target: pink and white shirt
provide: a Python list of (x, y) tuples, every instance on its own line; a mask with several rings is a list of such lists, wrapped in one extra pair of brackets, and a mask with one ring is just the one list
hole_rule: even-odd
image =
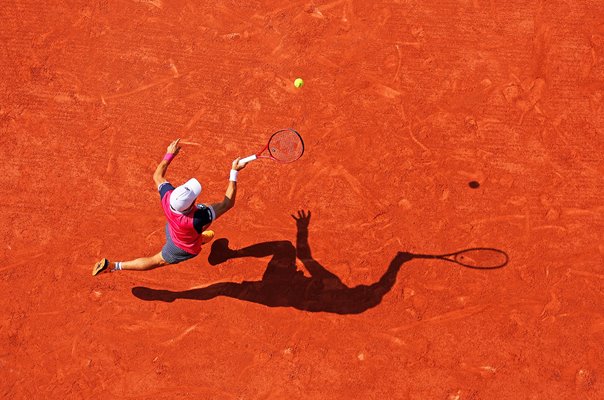
[(202, 232), (207, 229), (215, 218), (215, 212), (211, 206), (202, 204), (193, 205), (189, 211), (185, 213), (181, 213), (171, 208), (170, 203), (170, 197), (175, 187), (168, 182), (164, 182), (159, 186), (159, 190), (162, 207), (168, 223), (168, 230), (171, 238), (175, 245), (188, 253), (197, 255), (201, 252)]

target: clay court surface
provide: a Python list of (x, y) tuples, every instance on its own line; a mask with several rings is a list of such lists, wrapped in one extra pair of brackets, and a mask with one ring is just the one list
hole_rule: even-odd
[[(604, 247), (603, 243), (604, 5), (601, 0), (553, 1), (280, 1), (18, 1), (0, 4), (0, 139), (2, 202), (0, 206), (0, 397), (7, 399), (516, 399), (604, 399)], [(306, 153), (290, 166), (257, 160), (240, 173), (237, 206), (213, 225), (218, 239), (226, 237), (232, 250), (255, 245), (259, 255), (210, 264), (211, 245), (192, 261), (143, 273), (123, 272), (91, 276), (91, 267), (101, 256), (117, 261), (155, 254), (164, 243), (164, 217), (151, 176), (171, 140), (179, 137), (188, 142), (167, 171), (175, 186), (194, 176), (204, 185), (201, 202), (222, 200), (232, 159), (254, 153), (275, 129), (297, 128), (305, 139)], [(492, 247), (506, 252), (510, 263), (497, 270), (473, 270), (443, 261), (396, 256), (397, 252), (441, 254), (473, 247)], [(288, 266), (271, 261), (270, 253), (291, 257), (298, 230), (290, 214), (311, 210), (308, 238), (313, 257)], [(303, 89), (293, 87), (295, 77), (305, 78)], [(308, 265), (322, 272), (312, 276)]]

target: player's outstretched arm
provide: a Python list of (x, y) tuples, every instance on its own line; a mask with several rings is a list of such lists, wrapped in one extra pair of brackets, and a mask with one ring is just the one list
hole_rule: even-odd
[(219, 203), (212, 204), (212, 208), (215, 210), (216, 219), (232, 208), (235, 204), (236, 195), (237, 189), (237, 175), (239, 171), (243, 169), (247, 165), (244, 163), (240, 163), (240, 156), (232, 162), (228, 186), (223, 201)]
[(169, 165), (172, 160), (178, 153), (180, 149), (179, 143), (180, 139), (177, 139), (168, 145), (167, 151), (164, 157), (157, 167), (153, 175), (153, 177), (156, 187), (159, 187), (159, 185), (167, 181), (165, 177), (166, 172)]

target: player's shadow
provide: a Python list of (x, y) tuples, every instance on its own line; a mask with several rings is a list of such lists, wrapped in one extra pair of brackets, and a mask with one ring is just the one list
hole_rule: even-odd
[[(237, 250), (228, 249), (228, 240), (222, 238), (214, 242), (208, 260), (210, 264), (217, 265), (229, 259), (245, 257), (271, 257), (261, 281), (228, 282), (216, 283), (207, 287), (181, 291), (158, 290), (144, 287), (134, 287), (131, 292), (138, 298), (149, 301), (154, 300), (171, 302), (177, 299), (207, 300), (220, 296), (226, 296), (257, 303), (272, 307), (291, 307), (301, 310), (315, 312), (328, 312), (340, 314), (358, 314), (379, 304), (384, 296), (394, 285), (398, 271), (404, 263), (412, 258), (412, 254), (399, 252), (390, 263), (386, 271), (378, 281), (372, 284), (348, 287), (335, 275), (326, 269), (312, 257), (308, 241), (308, 229), (311, 213), (299, 212), (296, 218), (297, 230), (297, 241), (295, 246), (289, 241), (275, 241), (256, 244)], [(300, 259), (310, 276), (306, 276), (296, 268), (296, 258)]]
[[(416, 255), (404, 252), (397, 253), (380, 279), (373, 284), (348, 287), (335, 275), (325, 268), (312, 257), (308, 241), (308, 228), (311, 214), (300, 211), (295, 219), (297, 226), (297, 236), (296, 247), (290, 241), (275, 241), (256, 244), (237, 250), (229, 249), (227, 239), (220, 239), (214, 242), (208, 260), (210, 264), (216, 265), (231, 259), (246, 257), (261, 258), (271, 256), (261, 281), (227, 282), (216, 283), (206, 287), (182, 291), (159, 290), (143, 287), (134, 287), (131, 292), (141, 300), (171, 302), (177, 299), (208, 300), (220, 296), (225, 296), (261, 304), (272, 307), (291, 307), (301, 310), (313, 312), (327, 312), (341, 314), (358, 314), (378, 305), (386, 293), (392, 289), (401, 266), (406, 262), (414, 258), (432, 258), (432, 256)], [(306, 276), (296, 268), (296, 258), (300, 259), (310, 276)]]

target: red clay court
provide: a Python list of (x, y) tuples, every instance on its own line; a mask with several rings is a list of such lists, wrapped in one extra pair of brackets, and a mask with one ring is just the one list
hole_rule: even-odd
[[(142, 0), (45, 2), (18, 0), (0, 4), (0, 153), (2, 157), (0, 225), (0, 397), (6, 399), (500, 399), (604, 399), (604, 223), (604, 137), (604, 3), (600, 0), (505, 1), (477, 0), (411, 1), (192, 1)], [(192, 261), (147, 272), (119, 272), (91, 277), (91, 268), (98, 259), (125, 260), (157, 253), (164, 242), (164, 218), (151, 174), (175, 137), (187, 142), (167, 173), (176, 186), (195, 176), (204, 187), (200, 202), (221, 201), (233, 158), (254, 153), (276, 129), (297, 129), (305, 139), (306, 154), (293, 165), (257, 160), (240, 173), (237, 206), (213, 225), (217, 239)], [(443, 254), (474, 247), (491, 247), (505, 252), (510, 260), (502, 269), (477, 270), (440, 260), (408, 257), (404, 254)], [(305, 232), (290, 215), (308, 209), (313, 215)], [(301, 257), (295, 246), (307, 236), (312, 255)], [(245, 257), (229, 258), (232, 249), (245, 249)], [(292, 84), (297, 76), (306, 82), (301, 89)]]

